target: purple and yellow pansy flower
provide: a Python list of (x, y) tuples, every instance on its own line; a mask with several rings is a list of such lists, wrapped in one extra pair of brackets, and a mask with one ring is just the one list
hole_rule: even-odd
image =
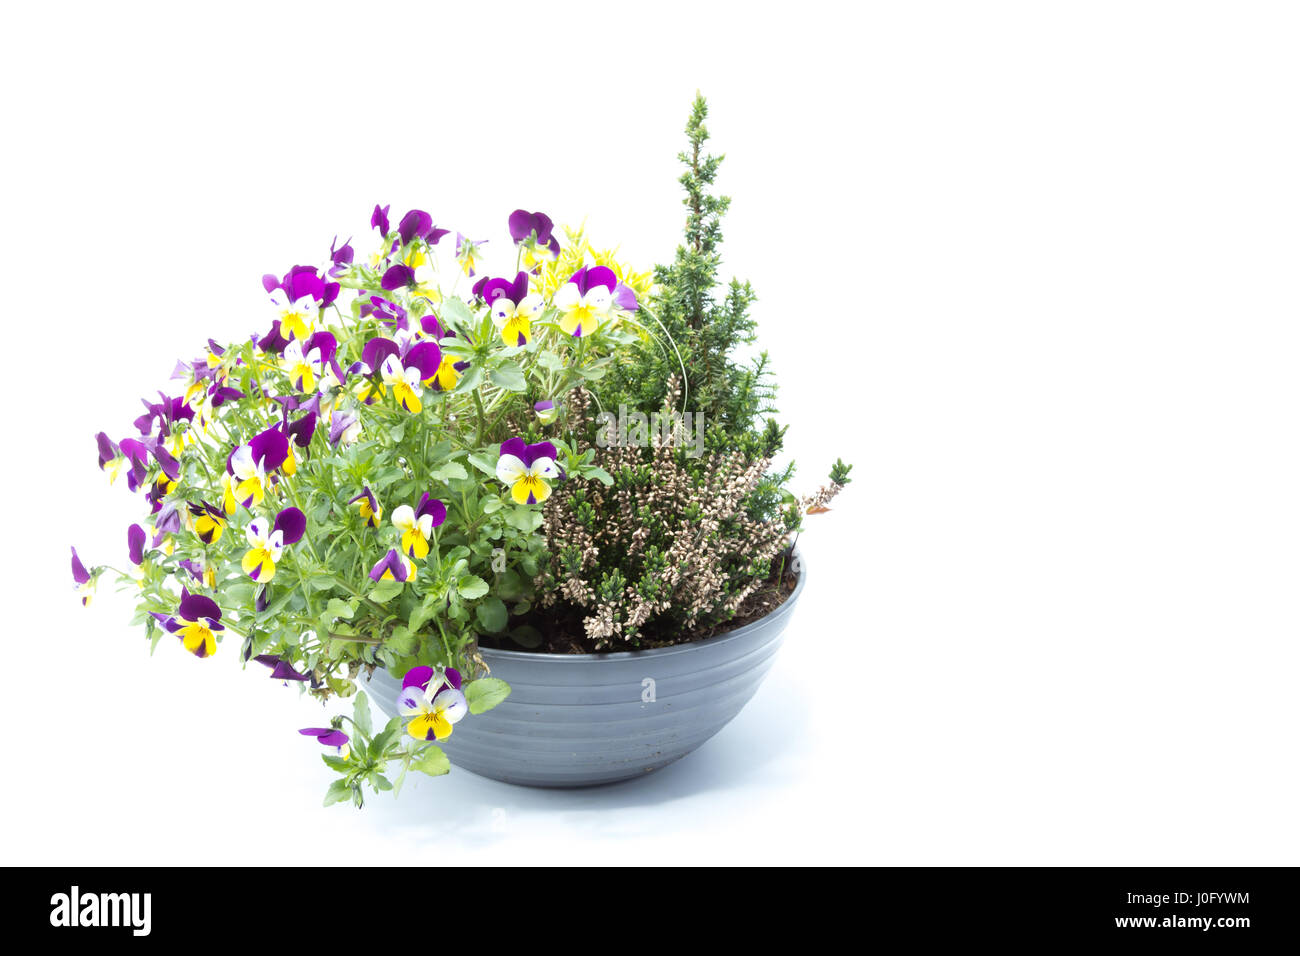
[(372, 568), (369, 573), (369, 577), (374, 581), (393, 580), (404, 583), (414, 578), (416, 574), (416, 568), (412, 561), (396, 549), (390, 549)]
[(544, 301), (540, 295), (529, 292), (528, 273), (520, 270), (513, 281), (501, 278), (490, 279), (481, 286), (481, 294), (490, 307), (493, 320), (506, 345), (519, 346), (527, 344), (531, 337), (531, 320), (543, 309)]
[(87, 570), (77, 554), (76, 547), (71, 547), (71, 568), (76, 591), (80, 596), (83, 606), (89, 606), (94, 594), (96, 577)]
[(552, 219), (544, 213), (517, 209), (510, 215), (508, 223), (510, 234), (515, 244), (521, 247), (524, 262), (531, 270), (548, 261), (557, 258), (561, 250), (558, 240), (553, 234), (554, 225)]
[(212, 545), (219, 541), (227, 525), (226, 514), (219, 508), (204, 501), (197, 504), (189, 503), (188, 508), (192, 521), (192, 529), (204, 544)]
[(397, 698), (398, 714), (411, 718), (407, 726), (408, 735), (418, 740), (444, 740), (452, 734), (453, 726), (469, 713), (468, 703), (461, 689), (461, 676), (453, 667), (437, 670), (428, 666), (418, 666), (408, 670), (403, 679), (403, 686)]
[(360, 494), (349, 500), (348, 504), (356, 504), (361, 518), (366, 525), (371, 528), (378, 528), (383, 514), (383, 509), (368, 486), (363, 488)]
[(192, 577), (201, 584), (210, 589), (215, 587), (216, 570), (214, 565), (201, 563), (188, 559), (184, 559), (179, 562), (179, 566), (189, 571)]
[(555, 446), (550, 442), (542, 442), (529, 445), (522, 438), (516, 437), (502, 443), (496, 470), (497, 477), (510, 488), (513, 500), (520, 505), (544, 502), (552, 491), (547, 479), (559, 477)]
[(456, 258), (460, 263), (465, 275), (469, 277), (473, 277), (479, 261), (482, 257), (481, 246), (485, 245), (488, 240), (473, 240), (457, 232), (455, 254)]
[(322, 746), (333, 751), (334, 755), (344, 760), (348, 759), (350, 752), (350, 739), (347, 734), (340, 730), (333, 728), (306, 728), (298, 730), (301, 735), (315, 737)]
[(400, 533), (401, 551), (410, 558), (423, 559), (427, 556), (434, 528), (441, 526), (446, 519), (447, 511), (446, 506), (439, 500), (425, 493), (416, 508), (406, 505), (402, 505), (394, 509), (391, 520)]
[[(462, 374), (470, 365), (469, 361), (461, 360), (440, 347), (441, 360), (434, 374), (424, 380), (424, 384), (438, 391), (449, 391), (455, 388)], [(421, 318), (421, 334), (436, 343), (448, 338), (455, 338), (455, 331), (444, 331), (436, 316), (430, 314)]]
[(554, 304), (560, 314), (559, 325), (566, 334), (577, 338), (592, 334), (599, 326), (609, 312), (617, 282), (616, 273), (604, 265), (580, 268), (554, 295)]
[(274, 680), (306, 682), (311, 680), (310, 675), (300, 673), (287, 661), (276, 655), (262, 654), (252, 659), (272, 669), (269, 677)]
[(208, 597), (189, 593), (184, 587), (176, 615), (168, 616), (153, 612), (155, 618), (159, 619), (166, 630), (177, 635), (181, 640), (185, 649), (199, 658), (211, 657), (215, 652), (217, 645), (214, 635), (224, 630), (224, 626), (220, 623), (221, 612), (215, 601)]

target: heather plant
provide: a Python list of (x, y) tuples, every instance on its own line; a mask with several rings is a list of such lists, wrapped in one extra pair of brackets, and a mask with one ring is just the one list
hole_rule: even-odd
[[(801, 501), (788, 487), (795, 465), (769, 472), (787, 430), (773, 418), (776, 387), (766, 351), (746, 363), (738, 358), (738, 349), (755, 341), (754, 292), (749, 282), (720, 280), (722, 221), (731, 199), (711, 193), (723, 157), (705, 153), (707, 102), (697, 94), (686, 128), (689, 149), (679, 154), (687, 213), (684, 239), (670, 264), (655, 267), (653, 287), (641, 287), (641, 322), (623, 332), (639, 332), (628, 348), (611, 356), (608, 373), (572, 393), (565, 437), (612, 480), (610, 487), (568, 484), (543, 507), (550, 560), (540, 578), (540, 603), (548, 615), (542, 628), (520, 630), (515, 637), (535, 644), (545, 629), (555, 649), (586, 650), (653, 646), (701, 637), (739, 618), (763, 612), (781, 599), (795, 539), (805, 515), (821, 513), (849, 480), (850, 467), (837, 460), (826, 485)], [(687, 422), (697, 425), (699, 441), (691, 443)], [(625, 421), (635, 416), (637, 430), (630, 434)]]

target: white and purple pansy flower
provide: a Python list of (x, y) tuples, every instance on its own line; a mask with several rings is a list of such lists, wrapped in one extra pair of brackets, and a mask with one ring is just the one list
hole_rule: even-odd
[(403, 679), (403, 686), (397, 698), (398, 714), (411, 718), (407, 727), (408, 734), (418, 740), (442, 740), (451, 735), (453, 726), (469, 713), (468, 703), (461, 689), (461, 675), (453, 668), (437, 669), (427, 666), (418, 666), (408, 670)]
[(552, 400), (546, 399), (534, 403), (534, 410), (540, 423), (544, 425), (548, 425), (554, 422), (558, 416), (558, 410), (555, 404)]
[(550, 496), (551, 488), (547, 480), (559, 477), (555, 446), (550, 442), (527, 444), (519, 436), (508, 440), (500, 446), (500, 454), (496, 471), (497, 477), (510, 488), (513, 500), (519, 504), (531, 504), (543, 502)]
[(347, 446), (356, 442), (360, 437), (362, 429), (359, 415), (354, 411), (336, 411), (330, 416), (329, 439), (331, 445), (336, 447), (340, 445)]
[(482, 284), (480, 293), (491, 309), (493, 320), (506, 345), (519, 346), (527, 344), (531, 337), (531, 321), (542, 309), (545, 303), (541, 295), (529, 292), (528, 272), (519, 271), (515, 279), (493, 278)]
[(446, 519), (447, 509), (443, 502), (425, 493), (416, 508), (406, 505), (402, 505), (394, 509), (391, 519), (393, 526), (399, 530), (401, 551), (409, 557), (423, 560), (428, 554), (430, 541), (433, 535), (433, 529), (442, 525)]
[(375, 337), (364, 345), (362, 363), (368, 371), (378, 368), (383, 385), (393, 390), (394, 396), (402, 407), (409, 412), (417, 414), (422, 410), (422, 382), (436, 374), (442, 361), (441, 348), (434, 342), (415, 342), (408, 340), (406, 349), (391, 339)]
[(280, 280), (270, 274), (263, 277), (263, 284), (279, 314), (278, 319), (280, 332), (292, 338), (305, 339), (311, 335), (320, 316), (320, 310), (329, 305), (336, 299), (341, 285), (336, 282), (328, 282), (318, 274), (314, 266), (296, 266)]
[(341, 759), (348, 759), (350, 752), (350, 739), (347, 734), (340, 730), (332, 727), (328, 728), (306, 728), (298, 730), (301, 735), (315, 737), (320, 744)]
[(250, 522), (246, 530), (246, 538), (250, 546), (242, 561), (242, 568), (254, 581), (264, 584), (270, 582), (275, 576), (277, 563), (281, 556), (283, 548), (302, 539), (307, 522), (304, 515), (298, 508), (290, 507), (279, 512), (273, 524), (262, 516)]
[(414, 563), (397, 549), (391, 549), (370, 569), (369, 576), (373, 581), (392, 580), (404, 583), (415, 578), (416, 571)]
[(257, 434), (248, 444), (237, 446), (228, 458), (227, 472), (231, 477), (231, 490), (234, 500), (248, 509), (262, 501), (269, 486), (271, 472), (283, 465), (289, 454), (288, 438), (277, 426)]
[(301, 340), (296, 338), (287, 343), (281, 355), (281, 365), (288, 374), (293, 387), (301, 392), (309, 392), (315, 389), (316, 382), (322, 371), (322, 354), (319, 347), (305, 350)]
[(592, 334), (609, 313), (618, 280), (612, 269), (604, 266), (594, 266), (581, 268), (554, 294), (554, 304), (560, 314), (559, 325), (565, 334), (578, 338)]
[(151, 612), (168, 632), (176, 634), (187, 651), (200, 658), (210, 657), (216, 650), (215, 634), (225, 630), (220, 622), (221, 610), (210, 597), (190, 593), (183, 587), (181, 600), (176, 613), (170, 616), (155, 612)]

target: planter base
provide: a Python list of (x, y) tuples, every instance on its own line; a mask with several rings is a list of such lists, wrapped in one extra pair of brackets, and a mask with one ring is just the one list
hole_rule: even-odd
[[(511, 684), (511, 695), (490, 712), (465, 718), (441, 745), (453, 764), (489, 778), (520, 785), (555, 788), (590, 787), (644, 776), (689, 754), (722, 729), (750, 700), (771, 666), (785, 628), (806, 582), (806, 571), (801, 571), (795, 588), (786, 601), (768, 615), (735, 630), (699, 642), (649, 650), (598, 655), (558, 655), (487, 649), (481, 653), (492, 674)], [(386, 715), (394, 716), (400, 681), (378, 670), (363, 688)]]

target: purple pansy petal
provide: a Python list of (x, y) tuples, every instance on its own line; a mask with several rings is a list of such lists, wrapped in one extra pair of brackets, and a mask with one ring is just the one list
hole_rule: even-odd
[(130, 561), (137, 566), (143, 564), (143, 552), (146, 535), (145, 529), (137, 524), (132, 524), (128, 529), (128, 551)]
[(526, 453), (526, 445), (524, 441), (521, 437), (514, 437), (502, 443), (499, 452), (500, 456), (512, 455), (518, 458), (522, 461)]
[(580, 293), (584, 295), (593, 288), (599, 285), (605, 285), (612, 295), (618, 283), (616, 275), (611, 268), (603, 266), (584, 267), (574, 274), (568, 281), (577, 285)]
[(100, 431), (96, 436), (98, 451), (99, 466), (102, 470), (106, 463), (113, 460), (118, 457), (118, 448), (108, 437), (105, 432)]
[(418, 687), (422, 689), (428, 686), (434, 674), (434, 669), (426, 665), (421, 665), (412, 668), (407, 671), (403, 678), (402, 688), (413, 687)]
[[(305, 448), (309, 446), (317, 426), (318, 417), (315, 411), (311, 411), (289, 424), (287, 433), (299, 447)], [(319, 394), (314, 397), (319, 405)]]
[(420, 378), (422, 380), (432, 377), (437, 371), (441, 363), (442, 355), (440, 347), (435, 342), (422, 342), (413, 346), (402, 359), (404, 367), (418, 369)]
[(614, 292), (613, 300), (616, 306), (624, 311), (633, 312), (638, 309), (638, 302), (635, 293), (630, 287), (620, 282)]
[(393, 340), (383, 337), (373, 337), (363, 346), (362, 361), (372, 372), (381, 367), (385, 359), (392, 355), (400, 355), (399, 346)]
[(508, 225), (513, 241), (517, 244), (524, 241), (535, 233), (539, 245), (548, 245), (552, 238), (553, 222), (550, 217), (543, 213), (537, 212), (530, 213), (522, 209), (517, 209), (510, 215)]
[(295, 507), (288, 507), (278, 513), (273, 526), (273, 531), (279, 531), (283, 533), (283, 544), (288, 545), (293, 544), (302, 539), (306, 526), (306, 518), (302, 511)]
[(318, 741), (322, 746), (331, 747), (341, 747), (349, 743), (349, 739), (348, 735), (339, 730), (332, 730), (325, 734), (318, 736)]
[(257, 342), (258, 348), (265, 352), (281, 354), (289, 341), (281, 332), (281, 321), (277, 319), (273, 321), (271, 330)]
[(399, 223), (398, 232), (403, 244), (407, 244), (417, 237), (422, 238), (429, 232), (433, 225), (432, 217), (426, 212), (416, 209), (408, 212)]
[(275, 426), (258, 434), (248, 443), (254, 460), (260, 462), (267, 471), (280, 467), (288, 457), (289, 451), (288, 437)]
[(337, 340), (332, 333), (325, 331), (318, 331), (309, 337), (303, 348), (304, 355), (308, 354), (314, 349), (319, 349), (322, 362), (328, 362), (335, 356), (337, 349)]
[(78, 555), (75, 547), (71, 547), (71, 568), (75, 583), (79, 585), (85, 584), (90, 580), (91, 576), (80, 559)]
[(526, 466), (531, 466), (539, 459), (545, 457), (553, 460), (558, 456), (555, 447), (550, 441), (544, 441), (526, 446), (524, 453), (519, 456)]
[(369, 575), (372, 580), (379, 581), (386, 571), (390, 571), (394, 579), (400, 582), (405, 582), (407, 578), (407, 567), (398, 551), (391, 548), (384, 557), (372, 567)]
[[(309, 681), (310, 677), (297, 671), (286, 661), (275, 655), (264, 655), (255, 656), (256, 661), (273, 669), (270, 675), (272, 679), (282, 680)], [(324, 736), (322, 735), (313, 734), (313, 736)]]
[(460, 690), (462, 685), (462, 679), (458, 670), (451, 667), (447, 667), (444, 673), (444, 677), (451, 686), (457, 690)]
[(163, 445), (159, 443), (153, 446), (153, 455), (164, 473), (173, 481), (179, 480), (179, 464), (175, 457), (171, 455)]
[(417, 519), (427, 514), (433, 518), (432, 523), (434, 527), (439, 527), (445, 522), (447, 511), (445, 504), (425, 492), (415, 512)]
[(384, 274), (381, 280), (381, 287), (388, 291), (400, 289), (414, 284), (414, 270), (409, 266), (398, 264), (390, 267)]
[(348, 429), (359, 421), (359, 416), (352, 412), (335, 412), (331, 418), (329, 437), (331, 445), (337, 446), (343, 435)]
[(390, 206), (380, 207), (377, 203), (372, 214), (370, 222), (371, 227), (379, 230), (382, 236), (386, 236), (390, 229), (388, 213)]
[(180, 602), (177, 614), (180, 618), (188, 621), (197, 622), (206, 619), (210, 625), (220, 620), (221, 612), (217, 604), (207, 596), (183, 592), (184, 596)]

